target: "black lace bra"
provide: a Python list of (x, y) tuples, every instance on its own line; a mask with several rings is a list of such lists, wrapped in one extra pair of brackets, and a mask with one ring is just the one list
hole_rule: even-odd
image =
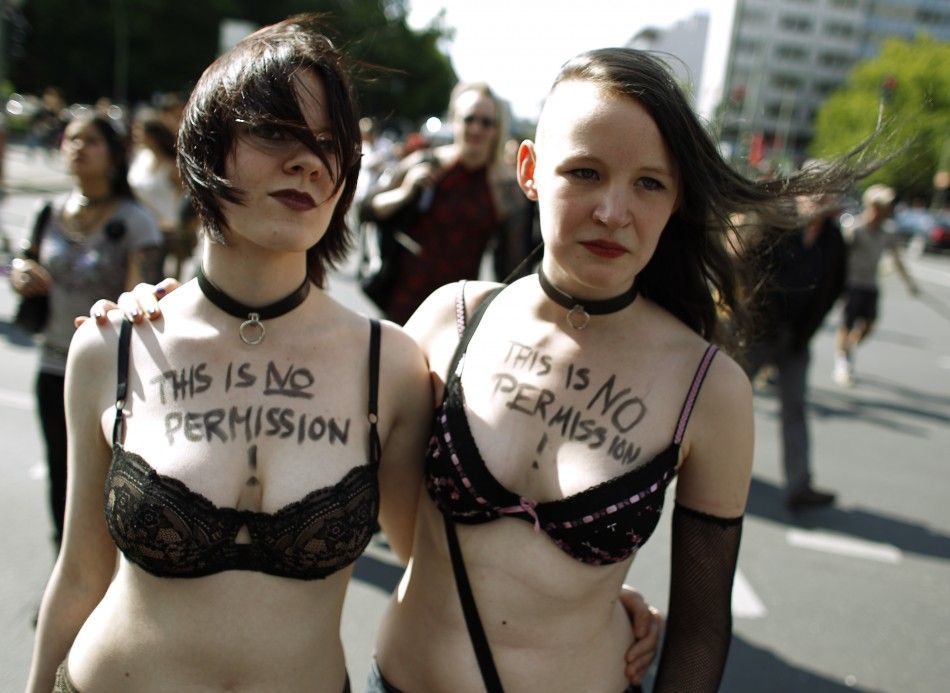
[(553, 501), (539, 502), (510, 491), (492, 475), (478, 449), (466, 417), (459, 364), (481, 318), (497, 292), (485, 300), (474, 315), (470, 325), (464, 327), (464, 306), (456, 308), (462, 336), (449, 371), (443, 402), (437, 413), (427, 455), (425, 476), (428, 493), (443, 514), (461, 524), (479, 524), (507, 516), (531, 522), (536, 531), (543, 531), (561, 549), (577, 560), (594, 565), (610, 564), (624, 560), (645, 543), (656, 528), (663, 508), (666, 488), (675, 476), (679, 450), (694, 403), (717, 348), (709, 345), (697, 369), (683, 405), (670, 446), (643, 465), (578, 493)]
[[(120, 333), (119, 374), (112, 461), (105, 483), (105, 517), (111, 536), (125, 557), (153, 575), (167, 577), (199, 577), (227, 570), (249, 570), (277, 576), (308, 580), (324, 578), (357, 560), (374, 533), (379, 506), (377, 472), (381, 448), (376, 425), (380, 338), (379, 322), (371, 322), (369, 408), (369, 463), (351, 469), (339, 483), (314, 491), (272, 513), (267, 513), (218, 507), (202, 495), (191, 490), (182, 481), (157, 473), (140, 455), (124, 450), (120, 442), (127, 385), (131, 323), (124, 322)], [(250, 541), (241, 544), (236, 540), (242, 528), (246, 528)]]

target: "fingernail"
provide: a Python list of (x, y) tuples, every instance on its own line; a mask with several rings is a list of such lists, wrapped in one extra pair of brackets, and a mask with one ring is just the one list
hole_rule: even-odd
[(99, 320), (105, 317), (103, 312), (98, 310), (93, 312), (93, 315), (94, 319)]
[(149, 316), (153, 316), (158, 314), (158, 312), (159, 312), (157, 308), (151, 308), (147, 311)]
[(155, 290), (155, 296), (159, 298), (163, 297), (166, 293), (166, 289), (163, 287), (157, 287)]
[(133, 319), (138, 317), (142, 314), (140, 310), (136, 309), (133, 309), (130, 313), (130, 314)]

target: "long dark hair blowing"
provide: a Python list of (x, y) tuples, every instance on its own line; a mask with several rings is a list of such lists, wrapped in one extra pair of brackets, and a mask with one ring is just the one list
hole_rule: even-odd
[[(220, 200), (240, 204), (244, 195), (225, 178), (225, 163), (236, 143), (238, 123), (275, 126), (290, 134), (318, 156), (330, 172), (337, 171), (334, 192), (342, 190), (325, 236), (307, 252), (307, 274), (316, 285), (323, 286), (327, 270), (344, 258), (350, 244), (350, 234), (344, 218), (353, 198), (360, 164), (360, 138), (357, 107), (344, 58), (324, 34), (319, 14), (301, 14), (256, 31), (216, 60), (203, 73), (187, 103), (178, 137), (178, 166), (203, 228), (214, 242), (227, 243), (223, 232), (228, 228)], [(319, 143), (309, 127), (298, 102), (295, 74), (309, 70), (322, 81), (327, 96), (326, 110), (335, 133), (329, 151)]]
[(109, 189), (111, 197), (135, 199), (128, 182), (128, 146), (125, 137), (118, 131), (109, 118), (100, 114), (82, 115), (74, 121), (82, 126), (92, 126), (104, 140), (107, 146), (110, 164), (109, 179)]
[[(782, 179), (755, 181), (741, 175), (722, 158), (714, 142), (689, 105), (667, 65), (650, 53), (628, 48), (606, 48), (582, 53), (563, 65), (554, 85), (571, 80), (589, 81), (615, 94), (635, 99), (651, 114), (678, 166), (681, 187), (679, 205), (664, 228), (654, 255), (637, 277), (638, 291), (663, 307), (707, 340), (725, 341), (735, 348), (749, 331), (748, 301), (743, 278), (751, 269), (743, 264), (752, 261), (734, 241), (741, 236), (733, 223), (736, 213), (752, 214), (780, 228), (792, 228), (800, 222), (795, 213), (794, 198), (799, 195), (846, 190), (860, 173), (850, 163), (859, 153), (851, 152), (837, 163)], [(728, 331), (723, 328), (720, 317), (723, 313), (731, 317)]]

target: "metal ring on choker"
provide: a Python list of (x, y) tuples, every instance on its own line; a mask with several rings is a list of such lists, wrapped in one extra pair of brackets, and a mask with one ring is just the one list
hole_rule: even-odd
[(203, 268), (199, 265), (196, 276), (200, 290), (213, 305), (232, 316), (244, 320), (239, 327), (239, 335), (244, 344), (255, 345), (263, 341), (266, 331), (263, 321), (279, 317), (297, 308), (308, 296), (311, 283), (309, 277), (305, 277), (303, 282), (294, 292), (279, 300), (261, 307), (248, 306), (234, 299), (212, 283), (204, 273)]
[(608, 299), (596, 300), (581, 300), (574, 297), (553, 285), (539, 267), (538, 276), (540, 285), (545, 294), (553, 301), (568, 310), (567, 317), (568, 324), (575, 330), (582, 330), (586, 328), (590, 320), (591, 315), (603, 315), (613, 313), (621, 310), (633, 303), (637, 296), (636, 282), (633, 283), (629, 290), (617, 296)]

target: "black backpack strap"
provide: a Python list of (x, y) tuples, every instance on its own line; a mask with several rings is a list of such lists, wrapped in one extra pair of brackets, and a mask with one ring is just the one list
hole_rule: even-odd
[(445, 527), (455, 580), (468, 632), (474, 648), (478, 664), (487, 693), (505, 693), (503, 689), (480, 618), (468, 578), (455, 527), (451, 520), (443, 513)]
[(381, 330), (379, 321), (371, 318), (370, 322), (369, 377), (368, 413), (368, 420), (370, 424), (370, 463), (375, 467), (379, 465), (381, 454), (381, 445), (377, 429), (378, 415), (378, 388), (379, 382)]
[(46, 226), (52, 211), (52, 202), (46, 202), (37, 215), (32, 229), (28, 248), (24, 248), (23, 254), (26, 258), (37, 261), (39, 257), (39, 251)]
[(131, 321), (123, 320), (120, 330), (118, 349), (117, 381), (115, 421), (113, 429), (112, 442), (113, 446), (120, 443), (122, 427), (124, 420), (124, 409), (128, 386), (128, 378), (130, 342), (132, 326)]

